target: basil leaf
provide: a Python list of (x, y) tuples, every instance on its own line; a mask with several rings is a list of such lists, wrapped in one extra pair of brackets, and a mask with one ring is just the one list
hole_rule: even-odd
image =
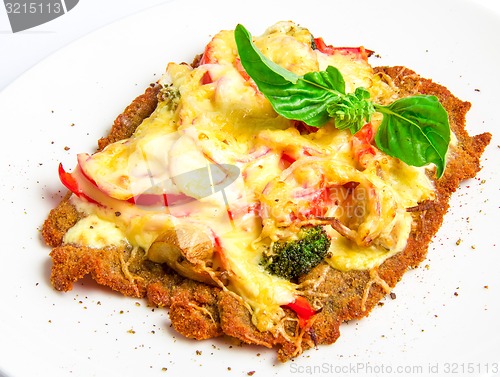
[(255, 82), (260, 90), (260, 85), (272, 87), (276, 86), (278, 87), (296, 83), (300, 76), (283, 68), (266, 57), (260, 52), (252, 42), (252, 37), (242, 24), (238, 24), (235, 29), (234, 34), (241, 62), (247, 73)]
[[(253, 43), (251, 35), (240, 23), (235, 29), (235, 38), (241, 63), (247, 73), (254, 81), (258, 88), (270, 102), (277, 113), (289, 119), (300, 120), (312, 126), (321, 126), (329, 120), (326, 108), (328, 104), (328, 93), (318, 87), (309, 85), (309, 81), (305, 81), (299, 76), (274, 63), (259, 51)], [(310, 82), (316, 82), (320, 85), (334, 85), (342, 90), (346, 87), (341, 75), (333, 73), (331, 77), (324, 76), (317, 72), (308, 74)], [(338, 95), (343, 94), (339, 91)]]
[(337, 129), (349, 129), (354, 135), (365, 123), (370, 122), (372, 114), (377, 111), (383, 114), (383, 119), (375, 137), (375, 143), (380, 150), (388, 155), (399, 159), (412, 166), (423, 166), (434, 162), (438, 178), (442, 176), (446, 164), (445, 160), (450, 138), (448, 114), (435, 96), (419, 95), (400, 99), (386, 106), (373, 103), (367, 89), (359, 87), (352, 93), (345, 93), (345, 82), (338, 68), (330, 66), (324, 71), (307, 73), (303, 76), (296, 75), (275, 63), (260, 52), (253, 43), (251, 35), (240, 23), (235, 29), (235, 38), (242, 66), (279, 115), (290, 119), (302, 121), (311, 126), (321, 127), (332, 118)]
[(353, 133), (360, 129), (373, 112), (373, 106), (367, 101), (369, 94), (366, 90), (358, 89), (355, 94), (345, 94), (345, 82), (340, 72), (337, 68), (330, 66), (324, 71), (318, 72), (310, 72), (302, 76), (297, 75), (276, 64), (260, 52), (253, 43), (251, 35), (240, 23), (235, 29), (235, 39), (240, 57), (241, 64), (260, 90), (269, 101), (277, 113), (286, 118), (303, 121), (310, 126), (321, 127), (333, 117), (337, 128), (349, 128)]
[(450, 139), (450, 130), (447, 112), (435, 96), (423, 95), (401, 98), (386, 106), (375, 104), (375, 109), (383, 114), (383, 119), (375, 136), (375, 141), (378, 148), (389, 156), (395, 157), (412, 166), (423, 166), (433, 162), (436, 166), (436, 171), (438, 179), (442, 176), (445, 166), (445, 159)]
[(338, 69), (330, 66), (325, 71), (319, 72), (311, 72), (299, 78), (295, 84), (288, 85), (285, 92), (275, 87), (267, 87), (259, 88), (270, 101), (277, 113), (289, 119), (299, 120), (304, 122), (310, 126), (320, 127), (330, 120), (329, 109), (342, 102), (345, 95), (345, 83)]
[(371, 121), (371, 116), (375, 111), (373, 103), (369, 101), (370, 95), (368, 91), (365, 88), (357, 87), (354, 94), (347, 94), (339, 99), (339, 101), (330, 105), (327, 110), (329, 115), (334, 119), (336, 128), (341, 129), (349, 129), (353, 135), (364, 126), (363, 125)]

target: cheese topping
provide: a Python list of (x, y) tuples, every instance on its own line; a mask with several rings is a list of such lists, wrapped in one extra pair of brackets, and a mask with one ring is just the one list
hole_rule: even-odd
[[(314, 132), (302, 132), (299, 125), (276, 114), (267, 100), (257, 89), (240, 64), (232, 31), (221, 31), (207, 46), (200, 64), (196, 69), (184, 64), (170, 63), (161, 79), (162, 97), (155, 112), (139, 126), (131, 138), (110, 145), (94, 155), (81, 154), (74, 174), (92, 201), (73, 195), (73, 202), (86, 216), (67, 232), (63, 242), (98, 248), (126, 244), (148, 250), (157, 239), (177, 225), (186, 223), (201, 224), (206, 239), (210, 239), (220, 258), (219, 265), (226, 273), (228, 281), (222, 286), (239, 296), (251, 311), (254, 324), (261, 331), (274, 329), (285, 314), (281, 306), (292, 302), (299, 292), (299, 285), (269, 274), (260, 263), (262, 253), (274, 242), (294, 237), (301, 226), (322, 219), (324, 226), (331, 240), (330, 253), (326, 260), (334, 268), (341, 270), (370, 269), (404, 249), (412, 227), (412, 215), (405, 209), (434, 198), (434, 188), (424, 168), (411, 167), (380, 152), (367, 141), (329, 124)], [(329, 65), (337, 66), (345, 80), (348, 93), (363, 85), (379, 103), (397, 97), (395, 90), (380, 79), (362, 55), (349, 50), (327, 54), (311, 47), (312, 36), (308, 30), (290, 22), (280, 22), (255, 39), (256, 46), (273, 61), (298, 74), (325, 69)], [(187, 257), (195, 265), (208, 269), (211, 264), (194, 252)], [(380, 121), (375, 115), (370, 126), (375, 129)]]
[(94, 214), (88, 216), (83, 218), (64, 235), (63, 240), (64, 243), (74, 243), (88, 246), (92, 248), (104, 248), (112, 246), (122, 246), (127, 243), (125, 235), (115, 223), (110, 221), (107, 221)]

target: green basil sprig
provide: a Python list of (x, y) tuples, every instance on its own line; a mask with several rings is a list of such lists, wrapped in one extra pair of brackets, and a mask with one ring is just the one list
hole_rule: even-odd
[(435, 96), (419, 95), (399, 99), (388, 105), (381, 105), (370, 101), (370, 95), (367, 89), (360, 87), (356, 88), (354, 93), (346, 93), (344, 80), (338, 68), (330, 66), (324, 71), (306, 73), (302, 77), (278, 65), (261, 53), (252, 41), (252, 35), (240, 24), (235, 27), (235, 38), (241, 63), (249, 76), (253, 79), (258, 88), (267, 98), (277, 113), (286, 118), (305, 122), (308, 126), (321, 127), (332, 118), (337, 129), (348, 129), (354, 134), (366, 123), (370, 121), (374, 112), (383, 113), (383, 119), (375, 136), (375, 143), (380, 150), (388, 155), (399, 159), (412, 166), (424, 166), (434, 162), (438, 179), (442, 176), (446, 164), (445, 159), (450, 139), (450, 130), (447, 112)]

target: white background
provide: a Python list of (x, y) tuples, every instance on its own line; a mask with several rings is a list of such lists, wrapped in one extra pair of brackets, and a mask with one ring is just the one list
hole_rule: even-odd
[[(384, 54), (376, 63), (405, 64), (446, 84), (452, 92), (474, 103), (467, 120), (474, 135), (484, 129), (493, 131), (494, 139), (484, 156), (485, 166), (477, 180), (471, 180), (454, 196), (451, 211), (440, 233), (431, 246), (430, 260), (410, 273), (396, 288), (397, 300), (385, 299), (383, 308), (360, 321), (353, 321), (342, 328), (342, 335), (335, 345), (311, 351), (293, 363), (275, 366), (270, 353), (249, 347), (231, 351), (232, 344), (221, 340), (193, 343), (175, 334), (169, 327), (167, 314), (119, 295), (112, 295), (87, 281), (69, 293), (59, 295), (47, 284), (49, 259), (34, 232), (55, 202), (60, 185), (55, 178), (59, 161), (70, 167), (77, 152), (91, 150), (105, 129), (135, 94), (148, 84), (152, 73), (160, 73), (167, 59), (176, 62), (187, 37), (188, 57), (206, 42), (209, 34), (234, 18), (250, 24), (257, 18), (271, 19), (269, 8), (276, 8), (270, 0), (268, 7), (257, 8), (257, 0), (240, 5), (235, 0), (224, 8), (213, 7), (209, 1), (194, 16), (185, 5), (175, 7), (177, 13), (159, 14), (155, 19), (165, 23), (153, 29), (159, 32), (153, 41), (138, 40), (151, 25), (150, 19), (155, 10), (140, 20), (141, 36), (127, 22), (93, 35), (99, 38), (80, 38), (114, 21), (169, 1), (151, 0), (80, 0), (79, 4), (66, 15), (32, 29), (12, 34), (4, 7), (0, 2), (0, 121), (2, 127), (0, 203), (5, 224), (1, 226), (2, 244), (0, 251), (0, 372), (12, 377), (27, 376), (140, 376), (187, 375), (246, 376), (249, 371), (256, 370), (255, 376), (288, 375), (308, 376), (306, 367), (349, 366), (368, 361), (374, 366), (420, 366), (431, 375), (443, 375), (448, 362), (461, 362), (476, 369), (474, 375), (488, 375), (484, 364), (498, 361), (500, 325), (498, 232), (492, 234), (489, 227), (498, 222), (499, 196), (498, 171), (498, 112), (492, 105), (498, 103), (498, 27), (483, 26), (484, 15), (463, 3), (478, 4), (500, 15), (500, 0), (398, 0), (404, 12), (416, 19), (423, 14), (431, 20), (432, 29), (407, 18), (415, 39), (398, 38), (393, 32), (408, 27), (400, 22), (377, 25), (373, 35), (389, 34), (391, 45), (366, 33), (353, 33), (354, 28), (336, 30), (338, 41), (353, 35)], [(173, 32), (166, 27), (176, 17), (182, 17), (183, 25), (198, 26), (191, 36), (187, 28)], [(311, 14), (315, 30), (333, 26), (318, 22), (335, 16)], [(148, 52), (146, 61), (131, 55), (139, 45)], [(76, 48), (68, 48), (39, 64), (47, 56), (79, 39)], [(166, 58), (154, 43), (168, 43)], [(329, 0), (329, 5), (341, 4), (353, 11), (345, 0)], [(285, 0), (308, 9), (305, 0)], [(379, 8), (379, 0), (366, 0), (364, 4)], [(342, 375), (322, 368), (320, 375)], [(288, 18), (287, 9), (281, 6), (276, 12)], [(382, 376), (388, 373), (368, 372), (370, 376)], [(443, 9), (449, 10), (449, 17), (443, 17)], [(453, 5), (439, 8), (439, 2)], [(430, 367), (439, 366), (440, 374)], [(465, 15), (457, 10), (470, 10)]]
[(78, 4), (67, 14), (45, 24), (17, 33), (12, 32), (3, 2), (0, 6), (0, 91), (8, 85), (24, 72), (57, 50), (87, 34), (117, 20), (159, 4), (169, 3), (169, 0), (80, 0)]
[[(0, 3), (0, 91), (28, 69), (55, 51), (77, 39), (114, 21), (159, 4), (169, 3), (169, 0), (80, 0), (76, 7), (63, 16), (50, 22), (31, 29), (16, 33), (12, 33), (5, 8)], [(470, 0), (489, 8), (495, 12), (500, 13), (500, 0)]]

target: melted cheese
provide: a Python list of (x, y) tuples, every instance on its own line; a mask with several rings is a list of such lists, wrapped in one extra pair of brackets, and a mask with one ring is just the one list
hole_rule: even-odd
[[(294, 122), (278, 116), (264, 97), (244, 75), (238, 63), (233, 32), (221, 31), (206, 48), (207, 61), (196, 69), (184, 64), (170, 63), (160, 82), (167, 92), (167, 100), (160, 102), (153, 114), (141, 124), (131, 138), (112, 144), (92, 156), (82, 154), (79, 158), (81, 174), (94, 180), (98, 189), (87, 183), (86, 191), (102, 205), (95, 205), (75, 197), (71, 200), (87, 215), (66, 233), (64, 242), (99, 248), (126, 243), (147, 250), (160, 234), (180, 221), (202, 223), (209, 227), (218, 240), (229, 275), (229, 289), (242, 298), (252, 311), (254, 324), (262, 331), (273, 329), (285, 313), (280, 306), (292, 302), (299, 289), (295, 284), (267, 273), (259, 263), (262, 251), (270, 242), (293, 235), (297, 228), (291, 213), (307, 214), (315, 210), (313, 197), (324, 188), (325, 176), (331, 190), (338, 190), (324, 216), (335, 216), (356, 229), (359, 239), (349, 239), (331, 227), (327, 227), (332, 241), (328, 264), (342, 271), (373, 268), (404, 248), (411, 229), (412, 217), (405, 210), (423, 200), (434, 198), (434, 188), (423, 168), (410, 167), (400, 161), (378, 153), (364, 169), (359, 169), (352, 148), (352, 135), (347, 131), (339, 131), (331, 123), (314, 133), (301, 135), (294, 126)], [(308, 30), (289, 22), (277, 23), (254, 41), (267, 57), (299, 74), (333, 65), (342, 72), (349, 92), (360, 86), (366, 87), (380, 103), (397, 95), (391, 87), (378, 78), (365, 60), (351, 54), (327, 55), (310, 48), (312, 37)], [(192, 197), (197, 200), (182, 205), (147, 207), (135, 205), (125, 201), (145, 192), (155, 194), (167, 193)], [(215, 178), (206, 172), (212, 164), (233, 164), (241, 172), (240, 176), (222, 189), (207, 195), (205, 186)], [(360, 185), (352, 192), (342, 185), (355, 182)], [(200, 173), (184, 179), (192, 170)], [(374, 237), (373, 242), (366, 241), (367, 237)]]
[(72, 243), (80, 245), (84, 245), (93, 248), (104, 248), (112, 246), (124, 246), (127, 242), (126, 236), (116, 224), (115, 222), (107, 221), (94, 214), (92, 214), (83, 218), (64, 235), (63, 240), (64, 243)]

